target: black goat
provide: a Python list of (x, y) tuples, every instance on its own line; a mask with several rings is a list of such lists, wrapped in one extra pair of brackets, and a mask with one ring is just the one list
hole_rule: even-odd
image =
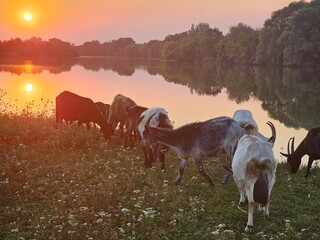
[[(295, 173), (298, 171), (299, 167), (301, 164), (301, 158), (305, 155), (307, 154), (309, 156), (306, 178), (309, 176), (311, 167), (314, 160), (316, 160), (320, 159), (320, 127), (318, 128), (314, 128), (309, 131), (307, 135), (302, 141), (296, 149), (295, 151), (294, 148), (294, 137), (289, 139), (287, 147), (287, 154), (280, 152), (280, 154), (286, 157), (287, 157), (287, 161), (291, 167), (291, 173)], [(291, 142), (291, 152), (289, 148), (290, 144), (290, 140)]]

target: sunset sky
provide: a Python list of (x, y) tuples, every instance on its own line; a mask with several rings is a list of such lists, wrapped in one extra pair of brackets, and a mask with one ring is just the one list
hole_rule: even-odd
[[(56, 0), (52, 1), (42, 0), (0, 0), (0, 40), (7, 40), (18, 37), (24, 40), (33, 36), (40, 37), (44, 40), (54, 37), (79, 45), (87, 41), (96, 40), (105, 42), (124, 37), (131, 37), (138, 43), (143, 43), (152, 40), (163, 40), (167, 35), (184, 32), (190, 29), (191, 25), (203, 22), (208, 23), (212, 28), (216, 27), (226, 35), (230, 26), (234, 26), (241, 22), (255, 28), (262, 27), (265, 20), (270, 18), (272, 12), (287, 6), (293, 0)], [(23, 18), (26, 13), (31, 14)]]

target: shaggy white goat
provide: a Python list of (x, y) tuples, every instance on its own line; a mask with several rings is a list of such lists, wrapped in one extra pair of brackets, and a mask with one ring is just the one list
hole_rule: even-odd
[(248, 219), (245, 231), (248, 232), (252, 232), (253, 228), (253, 219), (254, 203), (256, 202), (264, 206), (264, 211), (265, 215), (269, 216), (269, 204), (271, 191), (275, 181), (275, 176), (277, 163), (274, 157), (271, 143), (260, 139), (259, 137), (252, 135), (244, 135), (239, 139), (237, 148), (234, 155), (232, 163), (232, 167), (234, 180), (238, 187), (240, 198), (239, 204), (243, 204), (248, 200)]

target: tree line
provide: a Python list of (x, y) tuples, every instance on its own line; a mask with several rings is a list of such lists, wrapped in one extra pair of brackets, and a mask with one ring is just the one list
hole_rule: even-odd
[(22, 40), (19, 38), (12, 39), (7, 41), (0, 41), (0, 57), (26, 57), (30, 58), (43, 57), (72, 57), (79, 56), (78, 52), (71, 43), (63, 41), (59, 39), (55, 38), (50, 39), (47, 41), (45, 41), (40, 38), (36, 37), (31, 38), (26, 40)]
[(274, 12), (270, 18), (266, 20), (262, 28), (256, 29), (242, 23), (231, 27), (225, 36), (218, 28), (211, 28), (208, 23), (193, 24), (189, 30), (181, 33), (166, 36), (164, 40), (154, 40), (141, 44), (136, 43), (132, 38), (124, 38), (102, 43), (96, 40), (88, 42), (78, 46), (56, 39), (44, 41), (38, 38), (32, 38), (28, 40), (12, 39), (8, 41), (0, 42), (0, 56), (61, 56), (65, 57), (74, 56), (100, 56), (123, 57), (137, 57), (141, 58), (169, 60), (184, 62), (229, 64), (293, 66), (320, 66), (320, 0), (313, 0), (309, 2), (302, 1), (290, 3), (287, 7)]

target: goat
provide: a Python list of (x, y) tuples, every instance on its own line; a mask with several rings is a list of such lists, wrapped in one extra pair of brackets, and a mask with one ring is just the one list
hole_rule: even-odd
[[(276, 135), (275, 128), (270, 126), (272, 130), (272, 137), (274, 137), (274, 140), (271, 141), (271, 139), (266, 137), (259, 132), (258, 124), (256, 122), (253, 117), (253, 116), (252, 112), (248, 110), (243, 109), (241, 110), (236, 110), (232, 118), (236, 121), (237, 121), (239, 125), (244, 127), (246, 125), (250, 123), (254, 128), (253, 129), (251, 134), (257, 136), (262, 140), (265, 141), (269, 141), (273, 147), (275, 141)], [(273, 123), (269, 122), (267, 124), (269, 125)]]
[[(210, 186), (215, 185), (209, 175), (205, 171), (201, 159), (207, 156), (217, 156), (223, 153), (227, 153), (228, 159), (232, 160), (239, 139), (245, 132), (245, 128), (239, 126), (237, 122), (231, 118), (227, 117), (218, 117), (202, 122), (197, 122), (188, 124), (176, 129), (171, 129), (155, 127), (151, 127), (147, 122), (140, 144), (143, 149), (153, 144), (158, 143), (163, 144), (173, 149), (181, 160), (179, 173), (174, 183), (179, 185), (186, 165), (186, 161), (189, 157), (194, 161), (199, 171), (205, 178)], [(230, 176), (230, 172), (225, 175), (225, 180)]]
[(113, 101), (110, 106), (109, 111), (108, 122), (112, 127), (115, 130), (119, 123), (122, 125), (124, 125), (124, 123), (126, 120), (128, 116), (128, 114), (126, 110), (127, 109), (133, 106), (137, 105), (133, 100), (127, 97), (120, 94), (119, 94), (114, 97)]
[(263, 140), (257, 136), (251, 135), (244, 135), (239, 139), (237, 148), (234, 155), (232, 163), (233, 178), (238, 188), (240, 195), (240, 199), (239, 204), (241, 205), (248, 201), (248, 218), (245, 230), (247, 232), (252, 232), (253, 228), (253, 219), (254, 203), (257, 202), (264, 206), (264, 212), (267, 217), (269, 214), (269, 204), (271, 191), (275, 182), (275, 176), (277, 164), (273, 152), (271, 143)]
[(88, 130), (90, 127), (90, 122), (97, 123), (100, 127), (105, 139), (109, 139), (113, 133), (111, 126), (107, 123), (98, 110), (94, 102), (89, 98), (83, 97), (68, 91), (61, 92), (56, 98), (56, 123), (61, 123), (63, 119), (67, 122), (79, 121), (78, 122), (79, 127), (82, 123), (86, 123)]
[[(298, 170), (301, 164), (301, 158), (305, 155), (307, 154), (309, 156), (307, 168), (307, 172), (305, 176), (306, 178), (310, 175), (310, 171), (313, 161), (316, 160), (320, 159), (320, 127), (316, 128), (314, 128), (309, 131), (306, 136), (295, 150), (294, 149), (294, 137), (289, 139), (287, 147), (287, 154), (280, 152), (280, 154), (286, 157), (287, 157), (287, 161), (289, 164), (291, 168), (291, 173), (296, 173)], [(289, 150), (290, 140), (291, 142), (291, 151)]]
[[(128, 143), (128, 139), (130, 142), (129, 144), (132, 148), (133, 144), (132, 137), (132, 132), (134, 129), (134, 122), (132, 116), (128, 115), (130, 114), (130, 110), (129, 109), (135, 106), (138, 106), (133, 100), (128, 97), (119, 94), (114, 97), (113, 101), (110, 106), (109, 114), (108, 118), (108, 122), (112, 127), (114, 131), (118, 125), (119, 124), (120, 124), (120, 128), (123, 134), (123, 147), (127, 147)], [(144, 109), (139, 109), (142, 111), (146, 110), (148, 108), (142, 108)], [(123, 130), (123, 126), (125, 126), (127, 130), (123, 131)], [(137, 113), (134, 109), (133, 114)]]
[[(165, 109), (157, 107), (152, 107), (141, 113), (140, 117), (137, 123), (137, 131), (141, 140), (143, 138), (143, 134), (145, 130), (146, 123), (148, 126), (166, 128), (172, 129), (173, 127)], [(164, 152), (168, 148), (162, 144), (156, 143), (142, 149), (144, 156), (144, 163), (145, 167), (150, 168), (152, 167), (152, 162), (158, 159), (161, 163), (161, 170), (165, 170), (165, 157)]]

